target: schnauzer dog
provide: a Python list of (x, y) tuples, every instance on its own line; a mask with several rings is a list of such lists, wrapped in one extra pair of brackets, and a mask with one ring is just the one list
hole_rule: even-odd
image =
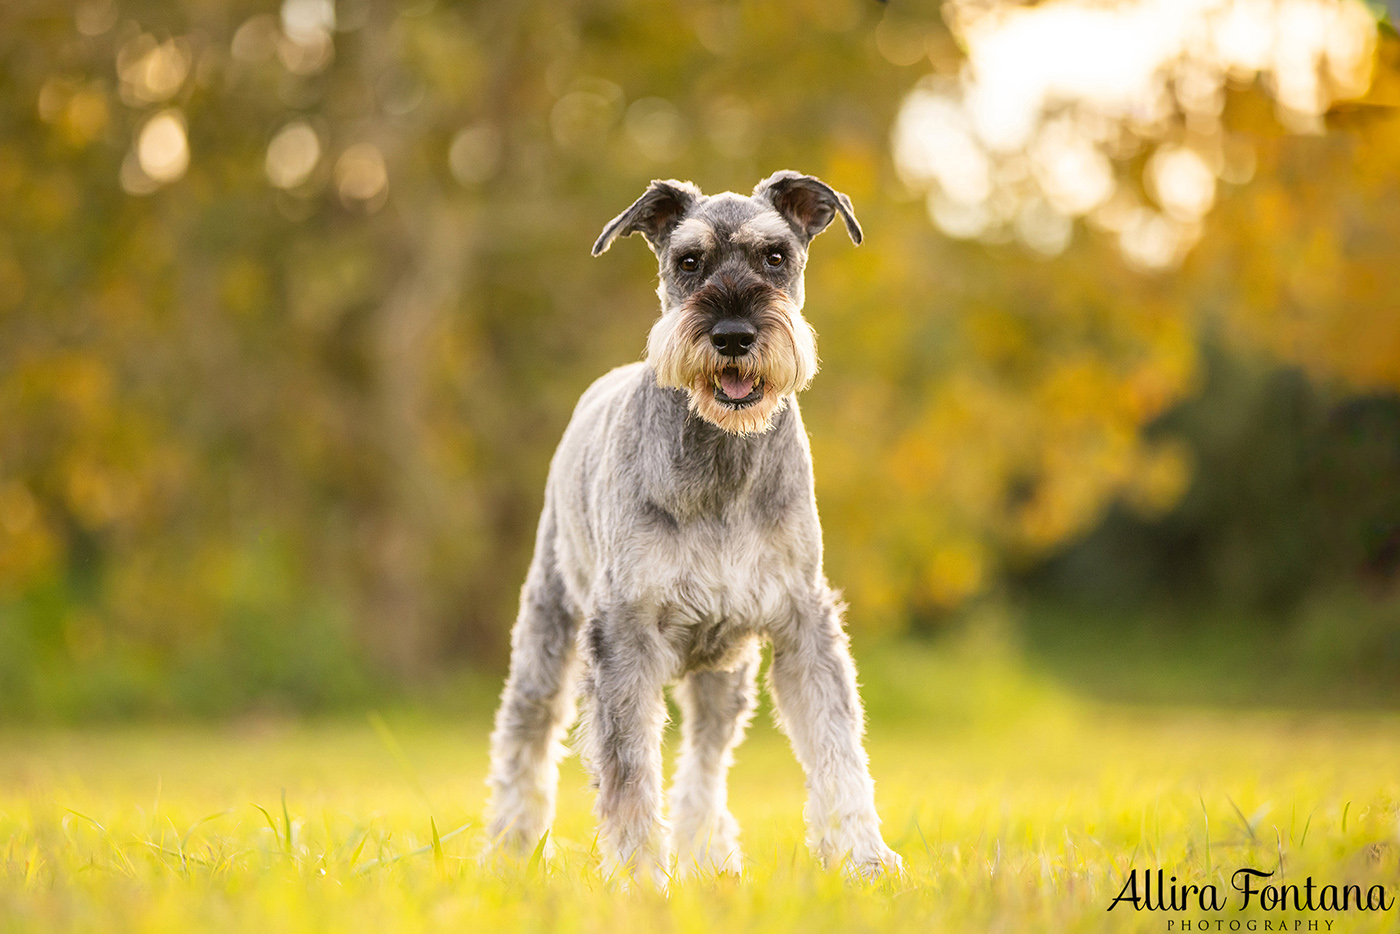
[[(808, 844), (822, 863), (870, 877), (903, 865), (882, 838), (863, 741), (863, 712), (838, 597), (825, 578), (809, 445), (795, 398), (817, 371), (814, 331), (801, 315), (807, 247), (839, 215), (856, 245), (863, 237), (848, 198), (814, 177), (782, 170), (759, 184), (749, 198), (731, 192), (706, 197), (690, 182), (657, 181), (605, 228), (591, 251), (599, 256), (619, 237), (640, 232), (659, 260), (661, 314), (650, 331), (645, 360), (614, 369), (583, 393), (551, 464), (535, 546), (513, 633), (510, 671), (493, 731), (488, 831), (493, 845), (517, 853), (530, 853), (553, 822), (559, 761), (579, 693), (584, 707), (577, 745), (596, 783), (603, 870), (666, 884), (674, 847), (677, 872), (741, 870), (737, 823), (727, 809), (726, 772), (755, 708), (760, 641), (773, 644), (768, 684), (780, 721), (806, 774)], [(683, 715), (682, 742), (670, 795), (669, 829), (663, 814), (662, 737), (668, 714), (662, 690), (670, 682)]]

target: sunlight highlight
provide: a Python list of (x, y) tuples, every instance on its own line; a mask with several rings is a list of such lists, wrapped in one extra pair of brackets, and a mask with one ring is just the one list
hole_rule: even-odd
[[(168, 110), (157, 114), (147, 121), (140, 132), (135, 147), (136, 164), (143, 176), (150, 181), (152, 188), (175, 181), (184, 175), (188, 167), (190, 156), (183, 113), (173, 110)], [(127, 187), (136, 194), (140, 184)]]
[(372, 209), (378, 206), (387, 192), (388, 178), (386, 163), (380, 149), (371, 143), (357, 143), (347, 148), (340, 157), (334, 169), (334, 181), (342, 199), (346, 204), (360, 203)]
[[(1037, 251), (1052, 256), (1068, 246), (1076, 217), (1116, 235), (1129, 263), (1149, 271), (1177, 264), (1200, 235), (1201, 221), (1215, 202), (1217, 181), (1243, 182), (1253, 169), (1247, 144), (1225, 132), (1221, 120), (1227, 89), (1257, 81), (1274, 98), (1279, 122), (1294, 132), (1321, 132), (1321, 116), (1336, 100), (1360, 96), (1370, 87), (1377, 21), (1359, 0), (1129, 0), (1120, 3), (1062, 0), (1027, 7), (992, 0), (954, 0), (947, 8), (952, 29), (967, 55), (957, 78), (930, 76), (905, 98), (894, 131), (894, 157), (906, 184), (927, 194), (929, 215), (949, 236), (999, 242), (1015, 238)], [(1154, 203), (1143, 203), (1128, 169), (1147, 147), (1143, 186)]]
[(289, 189), (298, 187), (310, 177), (320, 160), (322, 148), (317, 133), (304, 121), (294, 121), (280, 130), (268, 146), (265, 162), (265, 171), (271, 183), (278, 188)]

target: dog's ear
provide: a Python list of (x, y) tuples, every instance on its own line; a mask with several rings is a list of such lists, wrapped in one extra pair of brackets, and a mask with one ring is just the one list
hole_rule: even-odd
[(863, 232), (855, 217), (849, 198), (815, 177), (783, 169), (757, 185), (752, 197), (768, 200), (807, 243), (823, 231), (839, 212), (852, 241), (858, 246), (863, 240)]
[(642, 234), (653, 251), (659, 253), (669, 235), (692, 206), (703, 194), (693, 183), (673, 180), (654, 180), (636, 202), (607, 224), (592, 249), (592, 255), (597, 256), (606, 251), (616, 238), (638, 232)]

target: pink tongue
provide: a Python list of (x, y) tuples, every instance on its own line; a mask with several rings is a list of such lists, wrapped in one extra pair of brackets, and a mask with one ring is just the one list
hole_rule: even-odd
[(737, 400), (747, 397), (753, 390), (755, 379), (740, 377), (737, 370), (727, 369), (721, 373), (720, 381), (722, 390), (732, 400)]

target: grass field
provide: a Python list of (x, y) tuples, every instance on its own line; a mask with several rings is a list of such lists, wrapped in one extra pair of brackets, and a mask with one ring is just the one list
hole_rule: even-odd
[[(616, 892), (596, 873), (590, 793), (574, 760), (564, 770), (554, 856), (538, 865), (484, 866), (477, 862), (489, 711), (446, 719), (411, 711), (385, 711), (386, 730), (361, 717), (317, 723), (256, 719), (225, 725), (0, 732), (0, 931), (584, 931), (1113, 931), (1191, 930), (1272, 930), (1397, 931), (1400, 911), (1241, 910), (1229, 876), (1243, 865), (1283, 874), (1287, 883), (1385, 885), (1389, 900), (1397, 896), (1397, 804), (1400, 800), (1400, 719), (1393, 714), (1249, 713), (1111, 706), (1086, 700), (994, 656), (902, 646), (861, 656), (871, 715), (869, 747), (888, 839), (909, 863), (908, 878), (858, 885), (818, 870), (801, 841), (802, 778), (782, 738), (762, 716), (740, 752), (730, 787), (748, 858), (746, 877), (701, 879), (674, 886), (669, 894)], [(1182, 883), (1215, 884), (1230, 901), (1219, 911), (1106, 911), (1132, 868), (1177, 875)]]

